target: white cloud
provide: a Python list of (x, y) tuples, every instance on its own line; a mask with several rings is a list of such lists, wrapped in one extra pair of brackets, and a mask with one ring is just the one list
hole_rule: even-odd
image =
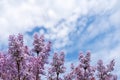
[[(30, 30), (34, 27), (37, 26), (41, 26), (41, 25), (46, 27), (46, 28), (50, 30), (49, 36), (54, 39), (62, 39), (63, 41), (65, 43), (63, 43), (64, 45), (63, 46), (68, 42), (67, 39), (70, 40), (67, 37), (69, 33), (73, 31), (75, 28), (74, 29), (73, 25), (68, 25), (70, 22), (74, 23), (78, 16), (79, 18), (80, 16), (90, 14), (94, 12), (95, 13), (99, 13), (102, 11), (106, 11), (111, 9), (114, 8), (115, 5), (117, 0), (109, 0), (111, 1), (105, 0), (107, 1), (102, 0), (103, 1), (99, 0), (98, 1), (94, 0), (89, 1), (89, 0), (52, 0), (15, 0), (1, 0), (0, 3), (0, 24), (0, 32), (1, 41), (5, 42), (4, 43), (8, 40), (5, 41), (6, 38), (7, 40), (8, 35), (18, 33), (18, 32), (23, 33)], [(68, 20), (57, 28), (54, 25), (61, 19), (63, 19)], [(115, 16), (111, 17), (114, 18), (114, 17)], [(63, 38), (65, 39), (64, 41)], [(104, 1), (104, 3), (102, 2)], [(67, 26), (66, 24), (67, 23)], [(2, 36), (3, 35), (5, 36)]]
[(120, 24), (120, 19), (119, 21), (120, 17), (120, 10), (115, 12), (114, 11), (113, 15), (110, 16), (110, 20), (111, 24), (115, 24), (115, 26), (119, 26)]
[[(83, 26), (78, 32), (76, 26), (76, 21), (78, 18), (79, 17), (91, 15), (98, 15), (100, 19), (96, 20), (96, 23), (95, 23), (88, 27), (87, 31), (89, 35), (87, 37), (83, 35), (82, 37), (81, 44), (85, 43), (88, 37), (89, 39), (94, 37), (101, 32), (103, 32), (109, 28), (111, 22), (112, 25), (118, 25), (119, 23), (119, 17), (118, 19), (119, 13), (119, 9), (116, 9), (119, 7), (118, 0), (105, 0), (107, 1), (101, 0), (16, 0), (1, 0), (0, 3), (0, 29), (1, 27), (0, 32), (1, 42), (4, 43), (8, 40), (6, 40), (8, 36), (8, 35), (13, 34), (20, 32), (20, 33), (24, 33), (31, 30), (36, 26), (44, 26), (50, 32), (44, 36), (48, 37), (47, 38), (54, 40), (56, 40), (55, 43), (56, 48), (60, 48), (66, 46), (67, 44), (71, 44), (71, 42), (69, 39), (69, 34), (77, 30), (78, 36), (80, 31), (81, 32), (83, 30), (87, 20), (89, 19), (87, 18), (85, 18), (85, 20), (79, 22), (80, 25), (84, 25)], [(111, 12), (111, 16), (110, 17), (106, 19), (103, 15), (108, 13)], [(59, 24), (60, 19), (64, 19), (65, 21)], [(58, 26), (54, 26), (58, 23), (59, 25)], [(45, 32), (41, 32), (39, 33), (43, 33)], [(112, 12), (117, 11), (114, 13)], [(108, 22), (105, 21), (108, 20)], [(102, 15), (102, 19), (101, 17)]]

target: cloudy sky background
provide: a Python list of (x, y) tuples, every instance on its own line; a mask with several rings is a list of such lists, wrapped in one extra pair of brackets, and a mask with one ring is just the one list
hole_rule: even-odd
[(102, 58), (106, 64), (107, 63), (114, 58), (116, 62), (115, 70), (115, 74), (116, 73), (120, 75), (120, 0), (0, 0), (0, 50), (3, 50), (7, 48), (8, 38), (9, 35), (12, 34), (22, 33), (24, 35), (25, 43), (30, 46), (32, 45), (32, 39), (31, 39), (34, 33), (37, 32), (45, 35), (46, 39), (51, 40), (53, 45), (52, 46), (53, 50), (56, 51), (65, 51), (66, 55), (66, 66), (68, 66), (70, 62), (77, 61), (79, 51), (87, 52), (85, 51), (90, 50), (92, 54), (92, 63), (95, 64), (97, 60)]

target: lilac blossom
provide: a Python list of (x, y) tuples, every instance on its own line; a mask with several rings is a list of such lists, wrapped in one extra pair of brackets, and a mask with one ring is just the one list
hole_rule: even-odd
[(64, 73), (66, 68), (65, 69), (64, 63), (64, 59), (65, 57), (64, 52), (59, 53), (61, 54), (55, 53), (54, 53), (51, 65), (51, 68), (49, 68), (49, 74), (48, 72), (49, 76), (48, 74), (48, 80), (61, 80), (63, 79), (58, 76), (63, 73)]
[[(98, 61), (97, 66), (93, 66), (90, 64), (91, 60), (91, 54), (92, 53), (88, 52), (84, 55), (83, 53), (80, 53), (79, 58), (78, 65), (72, 64), (71, 65), (71, 69), (67, 74), (66, 69), (67, 67), (64, 66), (65, 62), (65, 56), (64, 52), (56, 53), (55, 52), (51, 60), (48, 61), (49, 56), (50, 56), (49, 52), (51, 51), (51, 42), (47, 41), (45, 41), (45, 39), (43, 35), (40, 36), (37, 34), (34, 35), (33, 48), (31, 49), (27, 46), (24, 44), (23, 35), (19, 34), (17, 36), (15, 35), (10, 35), (9, 38), (8, 51), (3, 51), (5, 52), (0, 51), (0, 80), (39, 80), (43, 79), (41, 78), (42, 76), (46, 77), (47, 80), (117, 80), (117, 75), (113, 74), (112, 72), (114, 69), (115, 64), (115, 60), (113, 59), (108, 65), (104, 65), (103, 61), (101, 60)], [(46, 63), (49, 67), (45, 67)], [(48, 64), (49, 62), (50, 64), (50, 65)]]
[(97, 76), (99, 80), (117, 80), (117, 76), (112, 74), (111, 72), (114, 70), (115, 62), (113, 59), (107, 66), (104, 65), (102, 60), (100, 60), (98, 61), (97, 70)]
[(79, 65), (76, 67), (74, 73), (75, 71), (75, 79), (78, 80), (92, 80), (94, 78), (95, 68), (94, 67), (90, 65), (90, 52), (87, 52), (87, 53), (84, 57), (83, 53), (80, 53), (79, 58)]
[(37, 56), (33, 56), (31, 60), (32, 62), (32, 66), (33, 64), (32, 69), (33, 73), (35, 76), (35, 80), (40, 80), (40, 74), (44, 74), (44, 65), (48, 63), (48, 59), (47, 61), (49, 54), (49, 53), (51, 46), (51, 42), (46, 42), (48, 43), (45, 42), (44, 37), (43, 35), (39, 36), (37, 35), (39, 34), (35, 34), (34, 36), (34, 40), (33, 44), (34, 48), (33, 47), (33, 52), (37, 54)]

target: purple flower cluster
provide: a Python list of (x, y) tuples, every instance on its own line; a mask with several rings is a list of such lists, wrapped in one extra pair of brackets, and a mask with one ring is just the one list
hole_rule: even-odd
[[(106, 66), (104, 65), (102, 60), (99, 60), (96, 66), (91, 66), (90, 61), (91, 63), (91, 56), (90, 52), (87, 52), (85, 56), (84, 53), (80, 53), (79, 58), (78, 65), (76, 65), (72, 63), (71, 66), (71, 70), (67, 73), (66, 74), (66, 69), (69, 67), (65, 67), (65, 56), (64, 52), (56, 53), (55, 53), (50, 61), (48, 61), (49, 56), (50, 56), (49, 52), (51, 51), (51, 42), (47, 41), (46, 42), (43, 35), (40, 36), (37, 34), (34, 35), (33, 44), (33, 48), (31, 49), (29, 49), (29, 47), (25, 45), (24, 44), (23, 35), (19, 34), (17, 36), (13, 35), (10, 35), (9, 38), (9, 42), (8, 51), (4, 52), (1, 51), (0, 54), (0, 80), (39, 80), (43, 79), (40, 77), (45, 76), (46, 78), (46, 80), (117, 80), (117, 76), (115, 74), (111, 74), (114, 69), (115, 64), (115, 60), (113, 60), (107, 65)], [(47, 63), (48, 67), (44, 67)]]
[(58, 53), (54, 53), (53, 58), (53, 60), (51, 64), (51, 68), (49, 68), (48, 72), (49, 70), (48, 79), (49, 80), (63, 80), (58, 76), (63, 73), (64, 73), (66, 68), (65, 69), (64, 62), (64, 56), (65, 58), (64, 52), (61, 52), (60, 55)]

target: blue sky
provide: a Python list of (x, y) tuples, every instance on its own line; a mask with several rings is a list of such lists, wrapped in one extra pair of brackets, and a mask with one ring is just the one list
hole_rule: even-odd
[(90, 50), (92, 54), (92, 64), (96, 64), (97, 60), (102, 58), (106, 64), (107, 63), (114, 58), (116, 62), (115, 71), (115, 73), (120, 74), (120, 69), (119, 71), (120, 65), (119, 61), (120, 59), (120, 1), (118, 0), (0, 0), (0, 50), (4, 50), (7, 46), (8, 41), (8, 37), (10, 34), (14, 34), (21, 33), (24, 35), (25, 43), (30, 46), (32, 45), (32, 39), (31, 39), (34, 33), (37, 32), (41, 34), (44, 34), (46, 39), (52, 41), (52, 47), (54, 51), (65, 51), (66, 55), (66, 66), (69, 66), (71, 61), (72, 62), (77, 61), (79, 51), (83, 51), (84, 53), (88, 50)]

